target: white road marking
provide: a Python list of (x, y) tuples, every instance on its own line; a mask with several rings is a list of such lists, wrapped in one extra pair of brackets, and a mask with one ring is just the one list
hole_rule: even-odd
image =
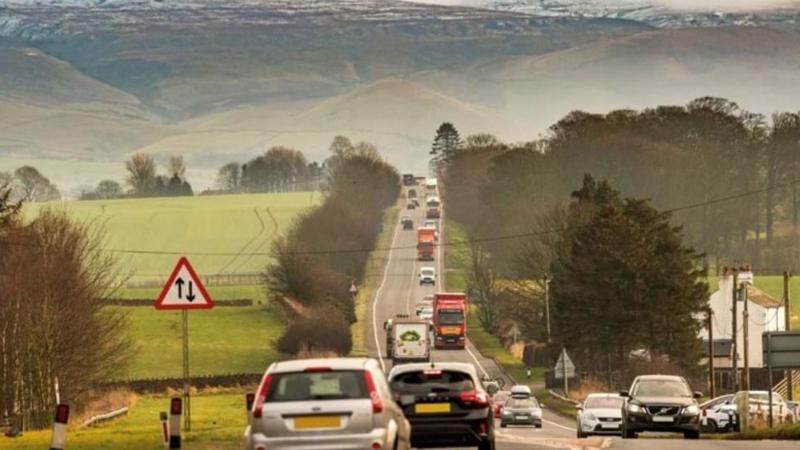
[(416, 274), (417, 256), (415, 255), (413, 262), (411, 276), (411, 282), (409, 287), (407, 296), (406, 301), (406, 313), (411, 317), (410, 301), (414, 292)]
[(544, 419), (543, 418), (543, 423), (545, 423), (570, 431), (576, 431), (576, 429), (571, 427), (567, 427), (558, 423)]
[(465, 346), (465, 349), (475, 362), (478, 367), (481, 370), (485, 377), (489, 377), (488, 373), (480, 363), (476, 356), (474, 354), (469, 348), (468, 346)]
[(384, 274), (380, 285), (376, 290), (372, 305), (372, 312), (373, 332), (379, 361), (384, 372), (386, 372), (386, 365), (383, 359), (377, 325), (377, 307), (381, 292), (386, 284), (390, 265), (391, 265), (393, 252), (400, 227), (395, 223), (395, 230), (387, 257), (387, 262), (384, 268)]

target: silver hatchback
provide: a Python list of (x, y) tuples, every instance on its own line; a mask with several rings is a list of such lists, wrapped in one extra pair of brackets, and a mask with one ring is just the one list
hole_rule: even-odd
[(410, 449), (410, 427), (401, 410), (394, 401), (389, 386), (376, 360), (364, 358), (333, 358), (296, 360), (274, 363), (267, 370), (260, 385), (252, 410), (252, 424), (245, 430), (245, 450), (311, 449), (318, 450)]

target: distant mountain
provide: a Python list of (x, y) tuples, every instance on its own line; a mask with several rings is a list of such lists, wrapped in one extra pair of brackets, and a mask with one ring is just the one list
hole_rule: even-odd
[(771, 26), (794, 28), (800, 23), (800, 1), (794, 0), (739, 1), (733, 0), (694, 1), (690, 0), (413, 0), (422, 3), (444, 5), (473, 7), (497, 11), (513, 12), (540, 17), (578, 17), (611, 18), (634, 20), (661, 28), (704, 27), (740, 25), (757, 26)]

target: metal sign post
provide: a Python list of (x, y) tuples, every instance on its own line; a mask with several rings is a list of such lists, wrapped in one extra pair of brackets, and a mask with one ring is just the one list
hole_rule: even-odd
[(191, 398), (190, 391), (191, 387), (189, 355), (189, 331), (188, 310), (195, 309), (212, 309), (214, 305), (200, 278), (192, 267), (187, 258), (181, 257), (173, 270), (155, 304), (157, 310), (181, 310), (182, 332), (181, 338), (182, 346), (182, 373), (183, 377), (182, 410), (184, 430), (191, 431)]
[(568, 355), (564, 347), (554, 369), (554, 375), (556, 379), (563, 379), (565, 397), (568, 396), (568, 379), (575, 376), (575, 367)]
[(188, 331), (188, 311), (184, 309), (182, 312), (182, 345), (183, 367), (183, 379), (184, 427), (187, 431), (191, 431), (191, 401), (190, 388), (191, 384), (190, 377)]
[(768, 392), (769, 426), (772, 427), (773, 423), (773, 393), (771, 388), (773, 385), (773, 370), (778, 369), (793, 369), (800, 368), (800, 332), (794, 331), (784, 331), (782, 332), (766, 332), (762, 334), (763, 352), (764, 360), (768, 369), (768, 380), (770, 388)]

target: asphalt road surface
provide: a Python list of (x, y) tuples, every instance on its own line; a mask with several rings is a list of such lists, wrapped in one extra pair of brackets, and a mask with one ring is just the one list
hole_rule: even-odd
[[(381, 360), (386, 372), (391, 368), (391, 361), (386, 357), (384, 321), (398, 314), (407, 314), (413, 317), (415, 304), (426, 295), (444, 290), (443, 247), (438, 247), (434, 262), (417, 262), (416, 243), (416, 228), (422, 225), (425, 219), (425, 209), (422, 205), (414, 210), (402, 210), (400, 216), (410, 216), (414, 222), (413, 230), (403, 230), (398, 221), (394, 228), (386, 231), (393, 233), (391, 247), (378, 289), (368, 305), (367, 344), (369, 355)], [(778, 450), (789, 449), (800, 450), (800, 442), (754, 441), (731, 441), (711, 440), (685, 441), (677, 434), (674, 439), (661, 437), (624, 440), (618, 438), (600, 437), (576, 439), (575, 421), (545, 410), (543, 427), (539, 430), (532, 427), (496, 427), (496, 442), (498, 450), (532, 450), (559, 449), (582, 450), (606, 449), (639, 450), (673, 450), (678, 446), (683, 450), (742, 450), (751, 449)], [(454, 362), (468, 362), (476, 365), (480, 373), (495, 378), (506, 379), (500, 367), (491, 359), (482, 357), (475, 347), (468, 343), (466, 350), (435, 350), (432, 355), (433, 361)], [(420, 286), (418, 280), (419, 267), (432, 265), (437, 269), (437, 286)], [(445, 242), (444, 214), (440, 222), (439, 242)], [(421, 194), (420, 203), (424, 203), (424, 187), (416, 187)]]

